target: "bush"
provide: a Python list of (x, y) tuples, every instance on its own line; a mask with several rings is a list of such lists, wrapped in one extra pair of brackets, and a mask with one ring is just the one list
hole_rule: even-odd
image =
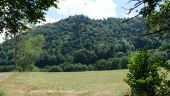
[(128, 59), (128, 57), (126, 56), (124, 56), (120, 58), (114, 58), (110, 59), (111, 65), (111, 69), (127, 69)]
[(63, 70), (64, 72), (68, 72), (81, 71), (87, 71), (88, 67), (87, 65), (84, 65), (80, 63), (76, 64), (71, 64), (67, 62), (65, 63), (64, 63), (60, 65), (59, 65)]
[(157, 91), (157, 96), (170, 96), (170, 80), (166, 80), (167, 78), (166, 74), (165, 76), (164, 74), (165, 78), (163, 78), (163, 82), (162, 82), (160, 87)]
[(110, 69), (111, 66), (109, 62), (103, 59), (102, 59), (98, 61), (97, 61), (95, 65), (96, 70), (106, 70)]
[(128, 62), (128, 57), (127, 56), (123, 56), (121, 59), (121, 62), (119, 67), (121, 68), (119, 69), (127, 69), (128, 67), (127, 68)]
[(95, 67), (92, 65), (88, 65), (87, 67), (87, 71), (91, 71), (95, 70)]
[(87, 71), (88, 67), (85, 65), (83, 65), (79, 63), (77, 64), (73, 64), (74, 68), (74, 71)]
[(67, 63), (67, 62), (59, 65), (63, 70), (65, 72), (70, 72), (74, 71), (74, 68), (73, 64)]
[(129, 67), (129, 72), (125, 81), (131, 88), (131, 95), (134, 96), (156, 96), (157, 91), (157, 87), (160, 86), (162, 78), (161, 80), (161, 76), (160, 78), (158, 71), (158, 67), (156, 63), (149, 58), (151, 57), (147, 50), (143, 50), (143, 49), (137, 52), (130, 57), (129, 62), (128, 69)]
[(119, 58), (113, 58), (111, 61), (111, 69), (120, 69), (121, 59)]
[(0, 66), (0, 72), (9, 72), (15, 70), (15, 66), (8, 66), (4, 65), (6, 66)]
[(20, 66), (22, 65), (17, 66), (17, 70), (21, 72), (39, 72), (41, 70), (33, 64), (30, 64), (26, 66), (24, 65)]
[(63, 72), (62, 68), (58, 66), (52, 66), (51, 68), (50, 66), (49, 72)]
[(107, 60), (102, 59), (96, 62), (95, 66), (96, 70), (106, 70), (121, 69), (126, 69), (127, 67), (128, 62), (128, 58), (125, 56), (121, 57), (123, 58), (111, 58)]

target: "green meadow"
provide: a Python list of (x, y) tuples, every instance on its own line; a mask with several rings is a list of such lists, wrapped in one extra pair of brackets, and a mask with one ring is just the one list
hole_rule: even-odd
[(124, 96), (125, 94), (129, 94), (129, 88), (127, 84), (123, 82), (123, 80), (126, 76), (127, 70), (114, 70), (112, 71), (98, 71), (78, 72), (54, 72), (48, 73), (50, 72), (25, 72), (21, 73), (15, 72), (0, 73), (0, 89), (4, 91), (6, 95), (7, 96)]

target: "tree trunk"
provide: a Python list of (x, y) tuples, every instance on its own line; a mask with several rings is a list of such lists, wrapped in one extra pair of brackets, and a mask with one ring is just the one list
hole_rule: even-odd
[(17, 36), (15, 32), (14, 34), (14, 63), (16, 70), (17, 68)]

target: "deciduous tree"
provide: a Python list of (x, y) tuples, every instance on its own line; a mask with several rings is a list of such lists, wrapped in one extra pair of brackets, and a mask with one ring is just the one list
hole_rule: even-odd
[[(134, 6), (134, 7), (129, 9), (129, 13), (130, 13), (135, 10), (140, 12), (138, 13), (139, 14), (134, 17), (141, 15), (146, 18), (147, 24), (148, 22), (149, 30), (150, 32), (147, 34), (145, 35), (152, 34), (159, 34), (159, 36), (163, 37), (168, 35), (170, 35), (166, 33), (170, 31), (170, 0), (130, 0), (130, 2), (136, 2)], [(143, 7), (141, 8), (139, 10), (139, 7)]]
[(57, 3), (58, 5), (58, 0), (1, 0), (0, 3), (0, 33), (6, 32), (6, 34), (12, 34), (14, 38), (14, 46), (15, 50), (14, 55), (14, 61), (15, 65), (17, 65), (16, 61), (17, 47), (17, 37), (18, 33), (23, 31), (27, 29), (29, 29), (28, 28), (23, 21), (23, 19), (29, 20), (28, 21), (28, 23), (33, 23), (35, 24), (41, 21), (45, 21), (45, 11), (47, 11), (49, 7), (55, 6), (54, 7), (58, 8)]
[(45, 41), (44, 38), (44, 36), (42, 35), (34, 36), (36, 37), (29, 35), (25, 35), (27, 36), (22, 36), (22, 37), (19, 43), (19, 47), (17, 57), (17, 63), (20, 71), (34, 71), (35, 66), (34, 64), (35, 62), (39, 57), (42, 53), (43, 51), (42, 49), (44, 41)]

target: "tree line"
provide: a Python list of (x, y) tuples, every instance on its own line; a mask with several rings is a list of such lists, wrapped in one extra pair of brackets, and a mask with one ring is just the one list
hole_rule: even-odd
[[(127, 69), (128, 59), (128, 55), (130, 54), (139, 48), (147, 47), (149, 50), (155, 49), (162, 45), (164, 45), (169, 41), (160, 39), (156, 37), (151, 36), (145, 37), (140, 37), (147, 32), (147, 26), (143, 18), (140, 17), (124, 23), (122, 22), (126, 20), (125, 18), (109, 18), (101, 20), (94, 20), (82, 15), (77, 15), (75, 16), (71, 16), (63, 20), (58, 21), (58, 22), (37, 27), (32, 30), (29, 30), (29, 32), (23, 33), (18, 36), (19, 45), (21, 45), (24, 40), (29, 42), (24, 42), (25, 49), (21, 50), (26, 50), (31, 49), (31, 42), (36, 42), (38, 45), (38, 41), (30, 40), (30, 43), (28, 38), (34, 38), (41, 37), (42, 45), (42, 52), (39, 53), (40, 56), (34, 56), (38, 51), (33, 50), (33, 47), (31, 52), (35, 54), (32, 56), (27, 54), (28, 56), (24, 55), (20, 55), (20, 58), (24, 56), (28, 58), (30, 56), (33, 61), (31, 69), (27, 68), (23, 70), (32, 71), (35, 69), (43, 71), (75, 71), (98, 70), (104, 70), (123, 69)], [(14, 51), (13, 38), (10, 39), (0, 44), (0, 71), (10, 71), (14, 70), (14, 57), (13, 59)], [(22, 62), (27, 62), (22, 58), (18, 63), (18, 64)], [(24, 63), (24, 66), (29, 64)], [(30, 47), (26, 47), (27, 44)], [(17, 54), (22, 53), (21, 51)]]

